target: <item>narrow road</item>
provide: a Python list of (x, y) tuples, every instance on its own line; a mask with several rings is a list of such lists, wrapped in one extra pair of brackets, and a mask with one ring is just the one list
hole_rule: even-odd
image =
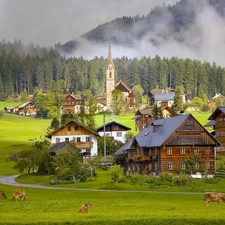
[(13, 186), (23, 187), (36, 188), (62, 190), (75, 190), (86, 191), (111, 192), (139, 192), (154, 193), (179, 194), (204, 194), (201, 192), (171, 192), (153, 191), (148, 191), (130, 190), (110, 190), (96, 189), (78, 188), (67, 188), (51, 186), (44, 186), (40, 184), (24, 184), (16, 182), (16, 177), (20, 176), (18, 175), (15, 175), (11, 176), (0, 176), (0, 183), (3, 184)]

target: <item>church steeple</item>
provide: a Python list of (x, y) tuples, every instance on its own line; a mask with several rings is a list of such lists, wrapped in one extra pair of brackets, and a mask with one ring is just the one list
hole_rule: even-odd
[(112, 92), (115, 88), (114, 66), (112, 58), (111, 46), (109, 43), (108, 56), (108, 63), (106, 73), (106, 99), (107, 109), (110, 110), (111, 110), (111, 106)]
[(111, 46), (109, 43), (108, 57), (108, 66), (109, 64), (113, 65), (112, 56), (111, 50)]

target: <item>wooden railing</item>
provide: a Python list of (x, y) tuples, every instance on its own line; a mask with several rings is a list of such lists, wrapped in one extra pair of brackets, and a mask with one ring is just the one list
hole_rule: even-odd
[(77, 148), (80, 148), (89, 149), (93, 147), (93, 142), (77, 142), (75, 143)]

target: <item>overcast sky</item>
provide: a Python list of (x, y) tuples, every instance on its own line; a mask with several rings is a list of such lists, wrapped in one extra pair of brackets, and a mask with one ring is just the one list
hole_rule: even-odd
[[(45, 47), (52, 46), (57, 43), (63, 44), (78, 37), (102, 24), (123, 16), (147, 15), (151, 11), (152, 7), (171, 4), (175, 4), (179, 0), (0, 0), (0, 41), (4, 40), (12, 42), (16, 39), (21, 40), (24, 44), (35, 43)], [(112, 46), (113, 58), (125, 56), (129, 58), (145, 56), (153, 57), (157, 54), (161, 57), (166, 57), (170, 58), (174, 56), (181, 58), (185, 58), (198, 59), (202, 61), (216, 62), (218, 65), (225, 66), (224, 54), (225, 50), (225, 21), (216, 13), (212, 7), (208, 6), (202, 8), (200, 13), (198, 12), (195, 21), (189, 29), (182, 32), (182, 43), (176, 41), (173, 37), (166, 41), (155, 36), (160, 46), (153, 46), (149, 41), (152, 37), (146, 36), (142, 41), (138, 41), (132, 49), (124, 48), (120, 46)], [(107, 57), (108, 46), (94, 45), (85, 42), (76, 52), (68, 56), (75, 57), (83, 57), (89, 59), (102, 56)], [(189, 0), (191, 5), (198, 0)]]
[(42, 46), (52, 46), (56, 43), (60, 42), (63, 44), (78, 37), (87, 32), (95, 28), (99, 25), (107, 22), (119, 17), (126, 16), (133, 16), (138, 14), (145, 15), (150, 12), (152, 7), (159, 6), (163, 4), (173, 4), (177, 2), (177, 0), (0, 0), (0, 39), (4, 39), (12, 42), (16, 39), (20, 39), (25, 44), (30, 43), (39, 44)]

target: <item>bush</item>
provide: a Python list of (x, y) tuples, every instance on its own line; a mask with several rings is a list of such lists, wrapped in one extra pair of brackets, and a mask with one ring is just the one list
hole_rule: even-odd
[(67, 168), (63, 169), (63, 170), (59, 172), (58, 176), (58, 180), (73, 180), (72, 174), (70, 169), (68, 168)]
[(187, 175), (186, 174), (182, 174), (176, 177), (175, 178), (174, 180), (175, 184), (179, 186), (186, 185), (189, 183), (190, 179), (193, 179), (191, 178)]
[(163, 184), (172, 184), (173, 182), (173, 174), (169, 172), (162, 172), (159, 177), (159, 178)]

